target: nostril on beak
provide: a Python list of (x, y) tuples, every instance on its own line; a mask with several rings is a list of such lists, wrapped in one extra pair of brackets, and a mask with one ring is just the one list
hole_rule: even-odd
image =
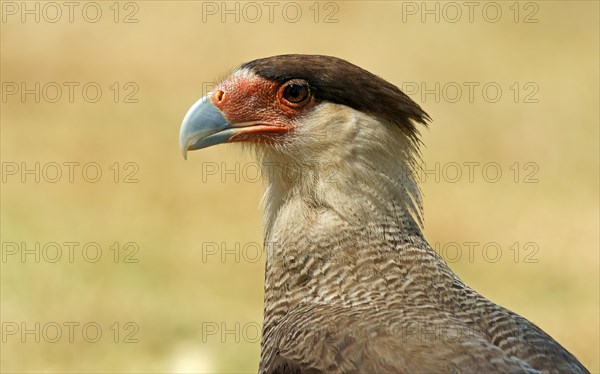
[(224, 95), (224, 91), (220, 90), (216, 90), (215, 92), (214, 90), (212, 97), (213, 101), (215, 104), (220, 103), (223, 99)]

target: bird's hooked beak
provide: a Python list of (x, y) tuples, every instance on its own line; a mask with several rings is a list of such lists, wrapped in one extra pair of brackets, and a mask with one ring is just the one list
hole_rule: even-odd
[(181, 125), (179, 138), (180, 148), (184, 158), (187, 159), (187, 151), (200, 149), (226, 142), (235, 134), (237, 128), (231, 125), (225, 118), (221, 112), (212, 102), (209, 95), (206, 95), (193, 104), (186, 114)]

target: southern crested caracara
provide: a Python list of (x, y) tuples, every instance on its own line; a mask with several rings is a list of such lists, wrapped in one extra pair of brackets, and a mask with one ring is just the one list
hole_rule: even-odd
[(333, 57), (314, 55), (283, 55), (256, 60), (242, 65), (210, 93), (193, 105), (184, 118), (179, 136), (182, 153), (226, 142), (242, 142), (253, 148), (262, 164), (266, 183), (264, 215), (266, 262), (264, 320), (259, 373), (417, 373), (468, 372), (587, 373), (574, 356), (538, 327), (524, 318), (491, 302), (463, 283), (426, 241), (421, 230), (421, 202), (414, 169), (418, 157), (419, 135), (417, 124), (425, 124), (429, 117), (420, 107), (394, 85), (346, 61)]

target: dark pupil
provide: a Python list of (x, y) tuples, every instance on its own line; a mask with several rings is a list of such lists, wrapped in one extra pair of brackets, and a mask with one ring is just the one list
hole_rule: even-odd
[(285, 92), (285, 98), (291, 102), (296, 103), (300, 102), (305, 99), (307, 94), (307, 90), (305, 86), (300, 85), (296, 84), (291, 84), (286, 87)]

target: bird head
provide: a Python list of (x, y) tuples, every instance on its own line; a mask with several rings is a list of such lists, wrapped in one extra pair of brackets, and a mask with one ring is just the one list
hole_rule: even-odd
[(279, 189), (276, 195), (282, 196), (293, 190), (302, 190), (304, 195), (319, 199), (330, 192), (318, 188), (332, 171), (337, 172), (338, 196), (340, 189), (351, 189), (356, 185), (377, 183), (373, 175), (395, 182), (389, 185), (389, 193), (396, 194), (398, 188), (418, 199), (418, 187), (411, 176), (415, 159), (418, 155), (419, 133), (416, 123), (426, 124), (429, 117), (422, 109), (396, 86), (359, 67), (339, 58), (319, 55), (281, 55), (256, 60), (243, 64), (205, 96), (196, 102), (185, 115), (180, 132), (180, 146), (184, 156), (190, 151), (222, 143), (241, 142), (254, 148), (263, 162), (275, 167), (275, 173), (271, 170), (268, 175), (289, 175), (289, 170), (296, 170), (294, 179), (273, 177), (271, 189)]

